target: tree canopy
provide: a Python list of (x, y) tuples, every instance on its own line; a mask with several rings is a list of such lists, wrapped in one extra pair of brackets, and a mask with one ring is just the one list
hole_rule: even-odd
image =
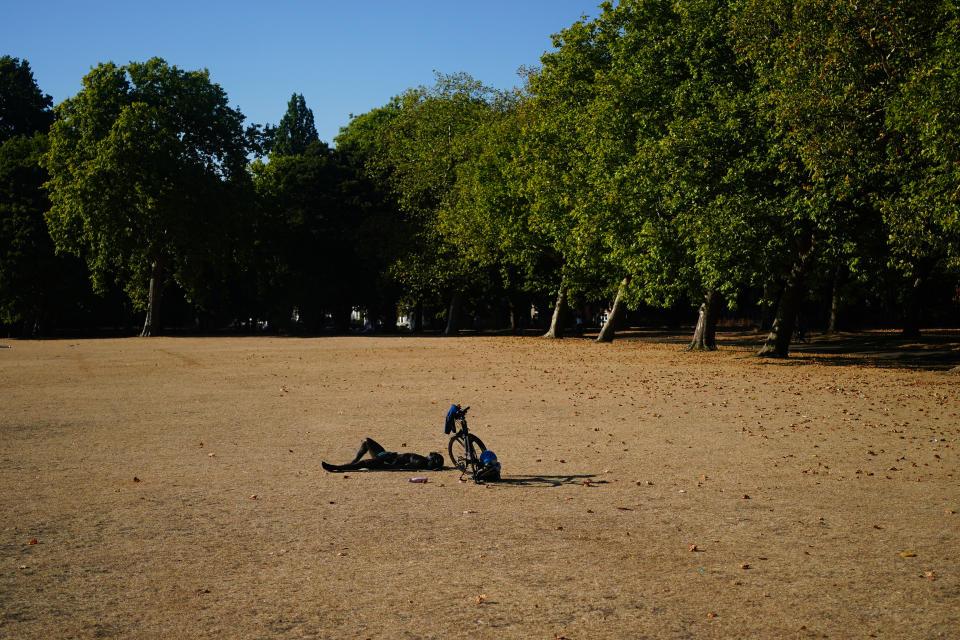
[(45, 133), (53, 120), (52, 99), (49, 95), (43, 94), (36, 82), (28, 62), (4, 54), (0, 59), (0, 143), (18, 135), (31, 136), (36, 133)]
[[(411, 87), (350, 121), (331, 146), (320, 142), (303, 94), (293, 93), (277, 128), (249, 127), (205, 71), (185, 72), (156, 59), (123, 67), (102, 63), (84, 78), (81, 92), (57, 107), (47, 141), (50, 99), (39, 91), (26, 63), (6, 56), (0, 63), (2, 133), (11, 141), (0, 156), (0, 174), (11, 194), (1, 203), (11, 247), (43, 246), (34, 223), (44, 208), (53, 247), (82, 257), (100, 291), (118, 282), (145, 316), (144, 333), (154, 332), (163, 286), (173, 284), (175, 305), (290, 330), (344, 330), (358, 308), (388, 328), (399, 310), (454, 334), (461, 325), (503, 325), (507, 307), (512, 327), (553, 306), (550, 336), (562, 336), (566, 308), (593, 320), (609, 309), (603, 340), (612, 338), (616, 319), (628, 312), (700, 314), (691, 347), (709, 349), (723, 308), (771, 329), (760, 354), (785, 357), (798, 328), (849, 306), (877, 310), (885, 322), (898, 313), (905, 331), (918, 332), (925, 305), (932, 301), (943, 319), (955, 316), (960, 293), (960, 245), (958, 124), (960, 19), (953, 1), (841, 0), (624, 0), (601, 3), (596, 14), (561, 29), (537, 68), (523, 69), (523, 88), (498, 92), (466, 73), (438, 74), (432, 86)], [(29, 299), (28, 283), (11, 269), (0, 279)], [(49, 204), (30, 185), (46, 179)]]
[(146, 62), (119, 67), (112, 63), (100, 64), (84, 77), (81, 92), (56, 107), (57, 120), (50, 131), (50, 149), (42, 161), (50, 173), (48, 185), (52, 206), (46, 218), (57, 249), (73, 252), (86, 260), (96, 285), (102, 289), (108, 278), (119, 278), (136, 307), (147, 309), (143, 335), (156, 332), (161, 291), (171, 277), (190, 295), (200, 291), (204, 264), (224, 257), (210, 253), (231, 215), (230, 204), (236, 193), (227, 187), (245, 179), (249, 141), (242, 127), (244, 115), (229, 106), (225, 91), (210, 80), (208, 71), (184, 71), (155, 57)]
[(307, 107), (303, 94), (295, 94), (290, 97), (287, 110), (276, 129), (273, 139), (271, 153), (276, 156), (302, 155), (310, 144), (319, 140), (318, 134), (315, 127), (313, 111)]

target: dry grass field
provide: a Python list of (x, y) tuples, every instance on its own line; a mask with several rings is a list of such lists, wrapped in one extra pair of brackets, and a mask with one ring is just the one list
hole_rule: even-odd
[[(685, 353), (676, 339), (638, 335), (608, 345), (511, 337), (184, 338), (0, 341), (0, 632), (2, 638), (780, 638), (959, 638), (960, 623), (960, 375), (947, 369), (960, 363), (960, 337), (948, 335), (909, 352), (842, 337), (804, 345), (787, 361), (757, 359), (755, 335), (725, 335), (718, 353)], [(324, 473), (320, 461), (347, 462), (366, 435), (397, 451), (447, 451), (442, 420), (451, 402), (470, 406), (470, 425), (503, 462), (505, 482), (488, 486), (459, 482), (456, 470), (429, 472), (427, 484), (410, 484), (411, 472)]]

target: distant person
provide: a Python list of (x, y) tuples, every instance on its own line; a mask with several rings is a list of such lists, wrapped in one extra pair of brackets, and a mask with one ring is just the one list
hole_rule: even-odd
[[(326, 462), (321, 462), (323, 469), (333, 472), (343, 471), (368, 470), (441, 470), (444, 466), (444, 458), (440, 453), (430, 452), (427, 457), (413, 453), (401, 453), (387, 451), (378, 443), (371, 438), (364, 438), (354, 459), (349, 463), (342, 465), (332, 465)], [(364, 460), (364, 456), (369, 454), (370, 458)]]

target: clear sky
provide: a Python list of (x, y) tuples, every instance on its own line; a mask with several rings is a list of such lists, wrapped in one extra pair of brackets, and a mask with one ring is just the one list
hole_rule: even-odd
[(57, 103), (79, 92), (82, 77), (100, 62), (111, 61), (121, 65), (158, 56), (183, 69), (209, 69), (213, 81), (224, 87), (233, 106), (240, 108), (250, 123), (278, 123), (292, 93), (302, 93), (313, 112), (320, 139), (330, 142), (353, 114), (360, 114), (383, 105), (407, 88), (433, 84), (435, 71), (443, 73), (466, 72), (488, 85), (505, 90), (520, 84), (516, 71), (521, 65), (536, 66), (542, 53), (551, 49), (551, 36), (585, 15), (596, 15), (598, 0), (336, 0), (258, 2), (210, 0), (143, 2), (136, 0), (51, 0), (31, 2), (0, 0), (0, 53), (29, 61), (40, 89)]

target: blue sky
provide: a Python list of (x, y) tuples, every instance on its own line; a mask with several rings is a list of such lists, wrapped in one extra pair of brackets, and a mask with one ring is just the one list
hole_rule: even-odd
[(407, 88), (432, 84), (435, 70), (443, 73), (466, 72), (485, 83), (504, 90), (521, 83), (515, 72), (521, 65), (536, 66), (542, 53), (551, 48), (551, 36), (585, 15), (596, 15), (597, 0), (524, 0), (436, 1), (432, 0), (276, 1), (272, 3), (212, 0), (145, 2), (134, 0), (12, 2), (5, 0), (0, 21), (0, 53), (27, 60), (42, 91), (58, 102), (79, 92), (82, 77), (100, 62), (113, 61), (121, 65), (158, 56), (184, 69), (209, 69), (213, 81), (221, 85), (251, 123), (278, 123), (293, 92), (302, 93), (314, 113), (320, 138), (329, 142), (349, 120), (349, 114), (361, 114), (382, 105)]

